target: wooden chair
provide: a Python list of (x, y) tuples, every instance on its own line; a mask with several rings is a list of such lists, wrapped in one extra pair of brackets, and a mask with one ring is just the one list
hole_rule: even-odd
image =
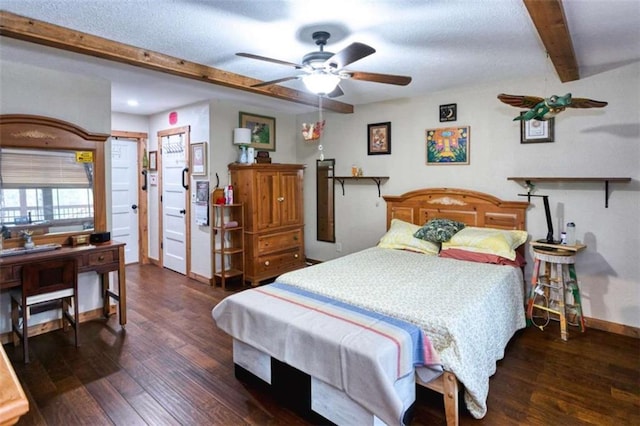
[[(62, 309), (62, 323), (64, 331), (68, 331), (68, 325), (72, 326), (74, 330), (75, 346), (78, 347), (78, 330), (79, 320), (78, 306), (77, 263), (75, 259), (63, 259), (35, 262), (24, 266), (22, 274), (22, 287), (11, 291), (13, 341), (16, 346), (20, 341), (23, 346), (24, 362), (29, 364), (28, 337), (28, 320), (33, 306), (38, 305), (43, 311), (60, 308), (60, 303), (51, 303), (61, 301)], [(73, 306), (73, 318), (69, 312), (69, 305), (72, 300)], [(22, 326), (18, 323), (21, 316)]]

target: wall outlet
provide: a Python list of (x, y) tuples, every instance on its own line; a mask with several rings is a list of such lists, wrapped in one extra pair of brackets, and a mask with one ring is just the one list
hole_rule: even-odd
[(336, 251), (338, 252), (342, 252), (342, 243), (338, 242), (337, 244), (336, 242)]

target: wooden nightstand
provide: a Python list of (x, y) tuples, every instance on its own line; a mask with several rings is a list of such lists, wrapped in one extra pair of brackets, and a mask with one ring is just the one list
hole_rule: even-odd
[[(527, 319), (534, 325), (542, 329), (547, 325), (550, 319), (560, 320), (561, 336), (562, 340), (567, 340), (567, 317), (569, 317), (569, 324), (579, 327), (581, 332), (585, 332), (585, 327), (575, 265), (576, 254), (585, 248), (585, 245), (579, 244), (572, 246), (535, 242), (531, 242), (533, 250), (534, 263), (530, 296), (527, 305)], [(536, 324), (541, 318), (545, 324)], [(544, 268), (540, 267), (544, 264)]]

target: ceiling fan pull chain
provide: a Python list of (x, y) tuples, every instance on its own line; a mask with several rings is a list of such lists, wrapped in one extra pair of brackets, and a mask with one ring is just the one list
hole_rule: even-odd
[[(323, 124), (324, 126), (322, 111), (322, 96), (318, 96), (319, 100), (319, 120), (316, 126), (318, 126), (319, 130), (319, 135), (318, 137), (319, 139), (323, 130)], [(324, 161), (324, 158), (323, 147), (321, 143), (318, 144), (319, 157), (320, 161)]]

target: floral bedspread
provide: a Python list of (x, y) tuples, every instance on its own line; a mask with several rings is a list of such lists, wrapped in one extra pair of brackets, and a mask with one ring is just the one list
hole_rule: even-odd
[(503, 358), (506, 345), (517, 330), (525, 327), (524, 301), (522, 272), (519, 268), (447, 259), (406, 251), (375, 247), (279, 276), (278, 282), (295, 286), (412, 323), (423, 329), (438, 353), (444, 369), (453, 372), (465, 387), (465, 404), (475, 418), (482, 418), (487, 412), (486, 400), (489, 388), (489, 377), (495, 373), (496, 361)]

